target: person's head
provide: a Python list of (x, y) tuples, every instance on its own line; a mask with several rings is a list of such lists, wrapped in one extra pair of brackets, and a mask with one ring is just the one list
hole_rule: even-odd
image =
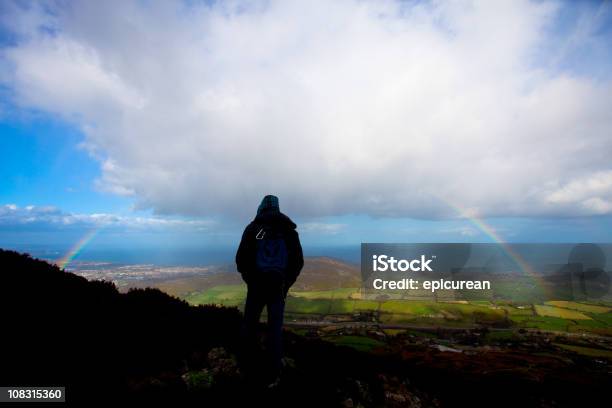
[(265, 212), (276, 212), (280, 211), (279, 206), (279, 201), (277, 196), (271, 195), (266, 195), (262, 200), (257, 210), (257, 216)]

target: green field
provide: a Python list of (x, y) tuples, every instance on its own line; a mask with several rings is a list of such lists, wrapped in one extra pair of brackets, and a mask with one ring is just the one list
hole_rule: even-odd
[[(401, 300), (397, 299), (381, 300), (361, 299), (359, 288), (340, 288), (333, 290), (309, 291), (290, 291), (286, 304), (286, 313), (294, 319), (304, 316), (311, 318), (321, 318), (325, 316), (353, 315), (362, 312), (372, 312), (380, 323), (390, 325), (440, 326), (457, 327), (472, 327), (476, 325), (486, 325), (498, 327), (510, 327), (557, 331), (588, 332), (604, 335), (612, 335), (612, 307), (608, 304), (596, 304), (584, 302), (554, 301), (536, 304), (525, 303), (515, 304), (508, 301), (495, 302), (486, 300), (467, 301)], [(190, 304), (215, 304), (243, 308), (246, 295), (246, 285), (220, 285), (201, 292), (191, 293), (184, 297)]]
[(576, 310), (567, 309), (559, 307), (547, 305), (535, 305), (536, 312), (539, 316), (556, 317), (572, 320), (590, 320), (591, 318), (583, 313)]
[(337, 345), (341, 345), (351, 347), (356, 349), (360, 351), (369, 351), (376, 347), (382, 346), (386, 343), (364, 336), (358, 336), (347, 335), (343, 336), (330, 336), (324, 337), (324, 340), (331, 342)]
[(195, 305), (202, 304), (215, 304), (227, 306), (242, 306), (246, 297), (246, 286), (242, 285), (219, 285), (221, 286), (216, 286), (205, 291), (192, 293), (186, 296), (185, 300), (190, 303)]
[(312, 291), (290, 291), (290, 294), (295, 297), (298, 297), (310, 299), (358, 299), (360, 296), (359, 288), (340, 288), (332, 290)]
[(612, 308), (607, 306), (597, 305), (567, 301), (549, 301), (544, 304), (562, 308), (576, 310), (584, 312), (594, 313), (599, 314), (603, 314), (611, 312)]

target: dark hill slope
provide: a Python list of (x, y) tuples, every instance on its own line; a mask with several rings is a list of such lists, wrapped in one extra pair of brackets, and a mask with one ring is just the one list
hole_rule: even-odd
[(131, 381), (166, 372), (180, 372), (195, 352), (204, 352), (217, 345), (233, 348), (238, 335), (240, 314), (236, 309), (218, 308), (213, 306), (193, 307), (156, 289), (137, 289), (121, 295), (112, 283), (86, 280), (47, 263), (16, 252), (0, 250), (0, 259), (2, 282), (0, 288), (0, 311), (4, 324), (1, 358), (0, 385), (67, 385), (68, 400), (90, 400), (127, 392)]

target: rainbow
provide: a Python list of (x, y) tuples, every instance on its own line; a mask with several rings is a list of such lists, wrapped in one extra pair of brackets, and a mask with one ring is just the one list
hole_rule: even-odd
[(94, 228), (86, 233), (83, 237), (76, 242), (64, 256), (60, 258), (55, 262), (61, 269), (65, 269), (66, 267), (81, 251), (97, 234), (100, 230), (100, 228)]
[(537, 273), (532, 267), (509, 243), (505, 241), (493, 227), (485, 222), (483, 219), (476, 216), (471, 212), (455, 204), (451, 203), (440, 197), (436, 197), (441, 201), (454, 210), (463, 218), (467, 220), (486, 235), (493, 241), (500, 246), (503, 250), (521, 270), (525, 274), (533, 279), (545, 293), (549, 294), (550, 290), (544, 281), (542, 276)]

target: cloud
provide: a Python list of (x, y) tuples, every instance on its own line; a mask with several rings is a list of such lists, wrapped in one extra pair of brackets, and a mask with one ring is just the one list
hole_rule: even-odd
[(347, 224), (335, 223), (311, 222), (307, 222), (299, 225), (300, 232), (315, 234), (320, 234), (333, 235), (337, 234), (346, 228)]
[(457, 235), (465, 237), (473, 237), (477, 236), (481, 233), (474, 228), (467, 226), (460, 226), (456, 227), (446, 228), (439, 229), (439, 232), (445, 235)]
[(598, 34), (611, 13), (607, 6), (574, 30), (557, 28), (559, 10), (568, 5), (550, 2), (414, 2), (341, 0), (336, 2), (298, 1), (189, 3), (161, 2), (82, 2), (4, 5), (4, 25), (16, 36), (15, 44), (2, 49), (0, 58), (5, 85), (13, 91), (15, 105), (57, 114), (80, 127), (85, 135), (84, 146), (102, 163), (98, 188), (133, 197), (139, 208), (152, 208), (157, 214), (204, 215), (219, 214), (232, 216), (250, 214), (264, 194), (276, 193), (287, 213), (308, 217), (350, 214), (436, 218), (456, 217), (455, 207), (466, 208), (480, 216), (568, 216), (612, 213), (612, 184), (603, 182), (594, 188), (577, 188), (582, 182), (610, 176), (612, 85), (609, 78), (592, 77), (567, 68), (577, 50), (590, 49), (609, 64), (610, 54), (600, 55), (611, 38)]
[(577, 207), (586, 213), (605, 214), (612, 212), (612, 203), (608, 199), (609, 192), (612, 188), (612, 171), (602, 171), (583, 177), (574, 179), (562, 186), (548, 193), (547, 198), (548, 202), (554, 205), (564, 205), (573, 208)]
[(177, 219), (162, 217), (148, 217), (122, 216), (104, 213), (84, 214), (68, 213), (51, 206), (31, 206), (19, 207), (13, 204), (0, 205), (0, 229), (42, 230), (49, 229), (57, 230), (74, 228), (78, 229), (89, 228), (98, 228), (128, 230), (159, 231), (203, 231), (208, 230), (215, 224), (212, 220), (197, 220)]

